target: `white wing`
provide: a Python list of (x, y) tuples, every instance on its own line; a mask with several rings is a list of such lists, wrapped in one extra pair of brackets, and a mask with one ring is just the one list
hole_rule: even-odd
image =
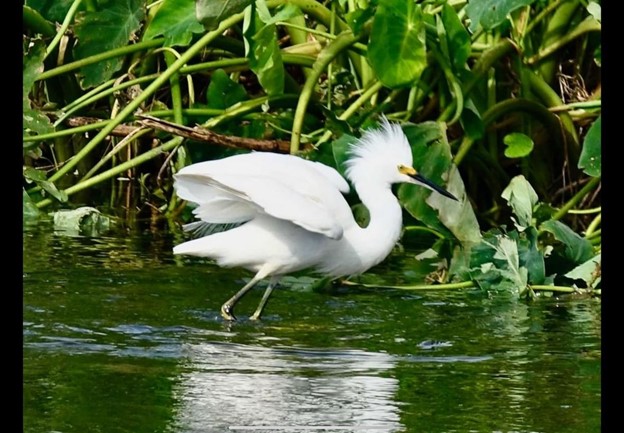
[(258, 213), (265, 213), (279, 219), (288, 220), (310, 231), (322, 234), (334, 239), (341, 239), (344, 228), (353, 223), (353, 217), (349, 207), (341, 193), (349, 190), (348, 184), (334, 169), (316, 162), (308, 161), (294, 156), (259, 152), (240, 155), (213, 161), (202, 162), (183, 168), (175, 177), (175, 187), (179, 196), (184, 199), (199, 204), (194, 212), (198, 218), (209, 223), (232, 223), (248, 221)]

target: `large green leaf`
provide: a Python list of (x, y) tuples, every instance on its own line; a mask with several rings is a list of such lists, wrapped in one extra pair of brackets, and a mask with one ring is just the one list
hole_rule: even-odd
[(207, 93), (208, 101), (208, 107), (210, 108), (225, 109), (248, 98), (244, 86), (231, 80), (226, 72), (221, 69), (217, 69), (212, 73), (210, 82)]
[(164, 46), (187, 46), (191, 42), (193, 33), (200, 33), (204, 32), (204, 26), (197, 20), (195, 12), (195, 4), (188, 0), (165, 0), (159, 7), (153, 19), (149, 24), (144, 34), (144, 39), (149, 40), (161, 35), (165, 37)]
[[(44, 69), (43, 61), (45, 57), (45, 53), (46, 49), (45, 44), (40, 40), (36, 40), (33, 44), (23, 58), (23, 128), (25, 131), (32, 132), (39, 134), (52, 132), (54, 129), (48, 117), (44, 114), (35, 109), (33, 109), (29, 97), (30, 92), (37, 77)], [(24, 149), (32, 148), (36, 143), (29, 142), (24, 144)]]
[[(127, 45), (140, 26), (145, 14), (144, 6), (142, 0), (110, 0), (102, 10), (82, 13), (77, 16), (77, 23), (75, 30), (78, 42), (74, 49), (74, 54), (77, 59), (81, 59)], [(84, 88), (94, 87), (111, 78), (113, 74), (121, 68), (123, 60), (121, 56), (85, 66), (81, 70), (83, 77), (80, 85)]]
[(411, 85), (419, 79), (426, 65), (425, 25), (421, 7), (412, 1), (398, 0), (380, 0), (378, 8), (375, 14), (368, 47), (368, 59), (376, 75), (385, 86), (391, 88), (397, 88)]
[(580, 264), (587, 261), (593, 257), (593, 248), (590, 242), (576, 233), (566, 225), (556, 220), (550, 220), (543, 223), (540, 228), (553, 234), (556, 239), (564, 244), (565, 248), (565, 254), (566, 258), (576, 264)]
[(509, 204), (517, 218), (516, 227), (521, 231), (532, 224), (533, 208), (538, 200), (538, 196), (533, 188), (523, 175), (518, 175), (513, 178), (501, 195)]
[(520, 7), (529, 5), (536, 0), (470, 0), (465, 9), (467, 14), (471, 22), (470, 29), (473, 33), (477, 28), (479, 24), (486, 30), (491, 30), (504, 22), (509, 14)]
[(480, 229), (472, 207), (466, 196), (464, 185), (458, 170), (452, 163), (450, 149), (446, 136), (444, 124), (436, 122), (426, 122), (416, 125), (405, 125), (403, 129), (412, 147), (413, 164), (417, 171), (426, 178), (441, 186), (446, 185), (446, 189), (460, 200), (455, 201), (417, 185), (403, 184), (398, 188), (398, 197), (402, 204), (409, 213), (424, 224), (447, 235), (451, 233), (463, 243), (479, 242), (481, 238)]
[(601, 175), (601, 117), (598, 117), (589, 129), (585, 137), (581, 153), (578, 164), (579, 168), (584, 170), (585, 173), (591, 176), (596, 177)]
[(195, 0), (196, 10), (196, 16), (198, 21), (202, 23), (207, 30), (213, 30), (217, 28), (222, 20), (243, 11), (248, 6), (253, 3), (253, 0)]
[(468, 58), (471, 52), (471, 45), (470, 36), (453, 8), (448, 3), (444, 3), (442, 10), (441, 17), (446, 34), (446, 38), (449, 58), (454, 69), (455, 70), (463, 69)]
[(256, 74), (261, 85), (268, 95), (278, 95), (283, 93), (285, 79), (283, 63), (280, 50), (277, 39), (276, 25), (268, 23), (271, 16), (263, 1), (257, 1), (254, 7), (246, 10), (243, 33), (245, 38), (246, 55), (249, 61), (250, 68)]

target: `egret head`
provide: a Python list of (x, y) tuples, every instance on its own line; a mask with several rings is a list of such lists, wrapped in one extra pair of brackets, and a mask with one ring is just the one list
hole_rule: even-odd
[(355, 185), (369, 181), (388, 186), (397, 183), (410, 183), (420, 185), (438, 192), (447, 197), (457, 200), (452, 194), (422, 176), (412, 167), (413, 161), (411, 147), (400, 125), (389, 122), (384, 115), (381, 121), (381, 128), (367, 130), (358, 141), (353, 144), (349, 150), (349, 158), (347, 162), (346, 176)]

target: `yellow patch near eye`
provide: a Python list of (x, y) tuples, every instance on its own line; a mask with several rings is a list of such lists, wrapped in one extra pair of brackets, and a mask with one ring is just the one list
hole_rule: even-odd
[(415, 169), (409, 166), (399, 165), (398, 168), (399, 172), (406, 175), (416, 175), (417, 173)]

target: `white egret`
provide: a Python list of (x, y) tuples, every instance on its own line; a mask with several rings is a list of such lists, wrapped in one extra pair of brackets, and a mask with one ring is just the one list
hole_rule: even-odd
[(228, 320), (234, 320), (233, 307), (260, 280), (269, 278), (269, 284), (251, 319), (258, 319), (272, 291), (283, 275), (310, 268), (326, 276), (339, 277), (361, 274), (387, 257), (398, 240), (402, 229), (402, 209), (390, 186), (396, 183), (419, 184), (455, 200), (455, 196), (421, 176), (412, 166), (412, 154), (407, 138), (398, 124), (390, 123), (384, 116), (380, 128), (368, 130), (349, 148), (346, 173), (361, 201), (369, 209), (370, 221), (366, 228), (358, 226), (343, 193), (349, 192), (349, 185), (335, 169), (322, 164), (291, 155), (261, 152), (236, 155), (218, 160), (195, 163), (184, 168), (175, 175), (175, 189), (180, 198), (198, 204), (193, 213), (201, 220), (186, 226), (196, 229), (197, 224), (239, 224), (234, 228), (188, 241), (174, 247), (173, 253), (212, 258), (222, 267), (241, 267), (256, 273), (254, 277), (221, 307), (221, 315)]

